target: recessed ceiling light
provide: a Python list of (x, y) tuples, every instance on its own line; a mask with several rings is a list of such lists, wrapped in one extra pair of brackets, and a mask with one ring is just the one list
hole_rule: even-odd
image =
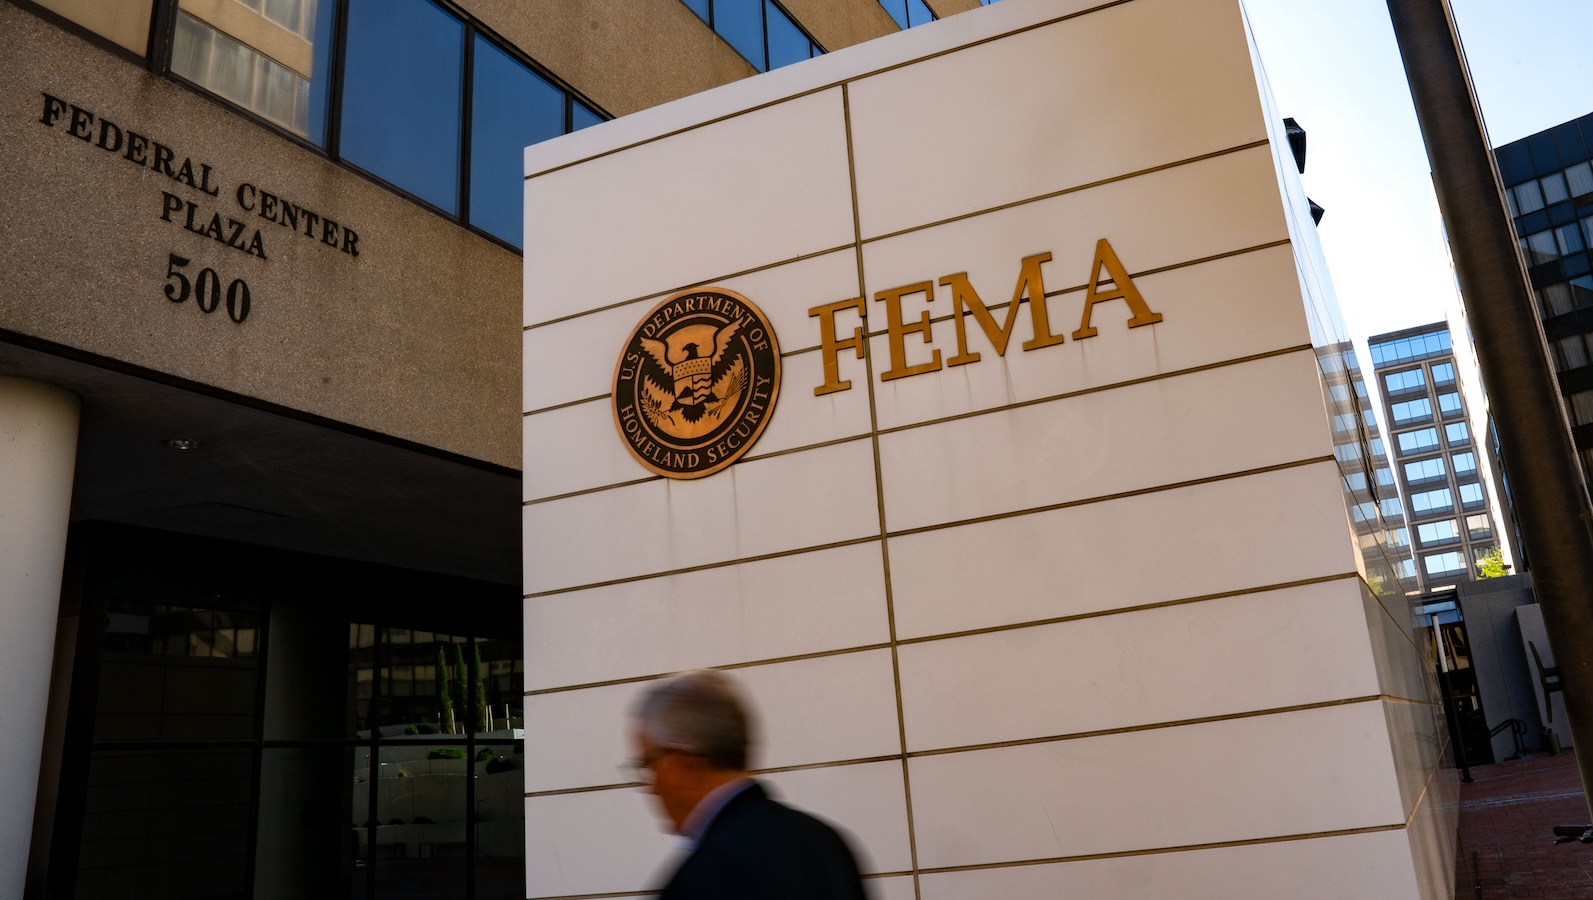
[(197, 440), (181, 439), (166, 439), (161, 441), (161, 445), (169, 449), (180, 451), (189, 451), (198, 449), (203, 446), (203, 442)]

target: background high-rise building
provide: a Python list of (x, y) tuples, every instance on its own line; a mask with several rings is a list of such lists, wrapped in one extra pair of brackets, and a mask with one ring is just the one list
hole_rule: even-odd
[(1420, 588), (1425, 593), (1477, 577), (1477, 563), (1503, 545), (1493, 513), (1486, 441), (1477, 432), (1463, 395), (1449, 325), (1442, 322), (1369, 337), (1369, 350), (1389, 432), (1388, 447), (1401, 497), (1386, 501), (1385, 515), (1394, 516), (1403, 509)]
[(1512, 216), (1538, 304), (1538, 308), (1574, 438), (1586, 474), (1593, 473), (1593, 257), (1593, 115), (1588, 115), (1502, 146), (1495, 151)]

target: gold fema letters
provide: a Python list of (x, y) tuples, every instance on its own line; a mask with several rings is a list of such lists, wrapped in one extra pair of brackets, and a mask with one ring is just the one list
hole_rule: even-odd
[[(1052, 333), (1041, 265), (1053, 259), (1049, 252), (1023, 257), (1016, 285), (1003, 322), (999, 323), (970, 283), (966, 271), (940, 277), (939, 286), (950, 289), (958, 353), (943, 362), (947, 368), (980, 361), (982, 353), (968, 349), (966, 318), (971, 314), (999, 356), (1004, 356), (1015, 329), (1021, 303), (1027, 295), (1033, 336), (1020, 346), (1027, 351), (1064, 343), (1064, 335)], [(1097, 304), (1123, 299), (1132, 314), (1126, 325), (1131, 328), (1162, 322), (1162, 314), (1152, 311), (1106, 238), (1099, 239), (1092, 262), (1080, 327), (1070, 335), (1076, 342), (1099, 334), (1091, 322)], [(922, 281), (876, 292), (874, 299), (885, 304), (886, 332), (891, 366), (879, 375), (882, 382), (942, 369), (941, 349), (933, 348), (927, 361), (908, 363), (906, 338), (917, 333), (925, 344), (933, 343), (930, 313), (925, 309), (915, 321), (902, 320), (902, 298), (922, 293), (928, 303), (935, 299), (934, 281)], [(839, 337), (834, 317), (847, 310), (855, 310), (866, 320), (865, 298), (860, 297), (812, 308), (808, 315), (819, 319), (824, 382), (813, 390), (819, 396), (852, 388), (851, 382), (839, 378), (839, 353), (852, 350), (858, 359), (864, 357), (864, 329), (857, 325), (847, 337)]]

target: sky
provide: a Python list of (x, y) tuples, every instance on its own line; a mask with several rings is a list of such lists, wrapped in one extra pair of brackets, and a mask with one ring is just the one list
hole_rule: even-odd
[[(1361, 343), (1369, 335), (1444, 320), (1456, 296), (1423, 145), (1384, 0), (1244, 0), (1279, 108), (1298, 121), (1308, 134), (1307, 192), (1327, 211), (1319, 230), (1338, 298), (1351, 334)], [(1593, 0), (1451, 0), (1492, 144), (1498, 146), (1593, 111)]]

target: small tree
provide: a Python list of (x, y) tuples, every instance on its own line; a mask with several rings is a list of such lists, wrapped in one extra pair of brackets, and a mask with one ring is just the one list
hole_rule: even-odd
[(1499, 548), (1495, 548), (1478, 560), (1475, 565), (1478, 570), (1478, 578), (1483, 579), (1503, 577), (1509, 574), (1502, 558), (1502, 552)]
[(471, 715), (474, 731), (483, 732), (487, 730), (488, 711), (486, 693), (482, 670), (482, 663), (479, 643), (472, 642), (472, 655), (469, 672), (472, 690), (472, 700)]
[(459, 732), (462, 733), (466, 724), (465, 720), (469, 709), (466, 698), (465, 669), (461, 651), (457, 643), (452, 642), (448, 643), (450, 663), (452, 668), (451, 697)]
[(438, 654), (436, 670), (436, 690), (439, 707), (439, 726), (447, 733), (453, 733), (455, 729), (455, 716), (451, 693), (452, 687), (447, 658), (443, 647), (438, 647)]

